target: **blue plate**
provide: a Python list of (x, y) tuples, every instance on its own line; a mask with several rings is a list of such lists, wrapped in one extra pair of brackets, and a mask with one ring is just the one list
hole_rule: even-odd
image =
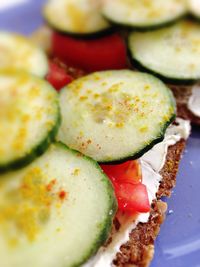
[[(200, 267), (200, 186), (200, 128), (193, 127), (191, 136), (188, 141), (186, 150), (180, 165), (179, 172), (177, 179), (177, 184), (171, 198), (167, 200), (169, 209), (166, 220), (165, 221), (161, 228), (161, 233), (156, 241), (155, 254), (151, 267)], [(43, 23), (41, 15), (41, 7), (45, 0), (21, 0), (21, 2), (15, 6), (2, 11), (0, 7), (0, 29), (17, 32), (25, 34), (29, 34)], [(9, 0), (4, 0), (4, 2), (9, 2)]]

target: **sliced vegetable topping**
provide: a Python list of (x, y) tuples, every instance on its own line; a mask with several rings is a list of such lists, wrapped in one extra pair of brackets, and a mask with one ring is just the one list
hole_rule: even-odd
[(101, 167), (108, 176), (112, 182), (114, 187), (116, 196), (118, 201), (118, 208), (123, 211), (130, 213), (141, 212), (148, 212), (150, 209), (150, 205), (147, 191), (146, 186), (142, 184), (142, 177), (140, 164), (136, 161), (128, 161), (122, 164), (108, 165), (101, 165)]
[(32, 43), (29, 40), (22, 36), (5, 32), (0, 32), (0, 70), (5, 69), (13, 69), (22, 70), (38, 76), (43, 78), (47, 74), (48, 68), (48, 64), (47, 59), (43, 51), (41, 50)]
[(0, 72), (0, 122), (0, 171), (4, 171), (13, 168), (18, 168), (32, 161), (36, 157), (44, 152), (49, 144), (54, 138), (57, 132), (60, 120), (60, 116), (58, 104), (58, 96), (54, 89), (45, 81), (25, 73), (9, 71), (4, 72)]
[(61, 88), (70, 83), (73, 79), (70, 75), (65, 72), (65, 70), (54, 63), (50, 62), (49, 65), (49, 72), (46, 77), (46, 79), (55, 89), (59, 91)]
[(103, 14), (110, 20), (115, 23), (142, 29), (147, 28), (152, 28), (162, 26), (166, 24), (170, 23), (186, 14), (187, 8), (186, 4), (184, 0), (169, 0), (165, 1), (157, 0), (114, 0), (116, 1), (105, 0), (103, 6)]
[(150, 32), (141, 33), (137, 32), (132, 32), (129, 37), (129, 48), (133, 59), (141, 66), (169, 81), (182, 82), (191, 82), (200, 79), (200, 25), (193, 21), (183, 21), (170, 27)]
[(115, 183), (114, 186), (118, 203), (119, 210), (131, 213), (139, 212), (143, 213), (151, 211), (150, 210), (150, 205), (147, 191), (146, 186), (141, 183), (137, 184), (135, 184), (124, 182), (122, 183), (118, 182), (120, 183)]
[(79, 266), (95, 253), (100, 246), (105, 242), (109, 235), (112, 222), (116, 209), (116, 201), (112, 186), (108, 179), (103, 173), (99, 166), (93, 160), (67, 148), (63, 144), (55, 143), (40, 157), (27, 167), (17, 171), (6, 174), (0, 176), (0, 249), (1, 266), (8, 267), (12, 266), (17, 267), (25, 267), (31, 264), (31, 267), (48, 267)]
[(159, 80), (151, 75), (126, 70), (114, 71), (97, 72), (74, 81), (62, 90), (60, 96), (60, 102), (62, 117), (62, 124), (58, 135), (58, 139), (73, 148), (78, 150), (100, 162), (125, 161), (128, 157), (136, 158), (140, 157), (155, 144), (162, 140), (167, 126), (174, 119), (175, 113), (175, 103), (172, 95), (169, 89)]
[(118, 164), (110, 165), (112, 164), (106, 165), (101, 164), (101, 167), (111, 180), (113, 182), (127, 182), (135, 184), (139, 183), (142, 181), (142, 177), (141, 168), (139, 162), (135, 160), (131, 160), (120, 164)]
[(88, 35), (100, 33), (109, 29), (110, 29), (110, 24), (105, 20), (101, 14), (100, 10), (101, 6), (101, 1), (92, 0), (58, 0), (60, 1), (54, 0), (49, 0), (44, 8), (44, 16), (48, 23), (54, 28), (59, 31), (74, 35)]
[(119, 34), (113, 34), (109, 36), (103, 37), (93, 40), (83, 40), (77, 39), (59, 34), (55, 32), (52, 37), (52, 51), (53, 55), (58, 57), (66, 63), (83, 69), (87, 71), (93, 71), (111, 69), (122, 69), (126, 67), (126, 47), (124, 42), (122, 38)]

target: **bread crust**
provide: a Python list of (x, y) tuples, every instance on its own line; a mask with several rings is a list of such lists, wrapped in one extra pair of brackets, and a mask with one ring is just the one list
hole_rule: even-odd
[[(153, 201), (151, 209), (149, 221), (146, 223), (139, 223), (135, 229), (131, 232), (129, 241), (121, 246), (120, 251), (116, 256), (113, 262), (114, 266), (123, 267), (145, 267), (149, 266), (154, 254), (154, 242), (156, 238), (159, 233), (161, 224), (162, 224), (165, 218), (165, 213), (167, 209), (167, 204), (161, 200), (161, 196), (170, 196), (172, 188), (175, 186), (178, 167), (185, 145), (186, 141), (182, 140), (176, 144), (170, 147), (169, 147), (167, 156), (165, 164), (160, 173), (162, 175), (163, 179), (160, 185), (157, 195), (157, 200)], [(114, 223), (115, 227), (120, 228), (120, 223), (115, 219)]]
[[(153, 201), (151, 208), (150, 217), (148, 223), (139, 223), (135, 229), (131, 232), (129, 241), (121, 246), (120, 251), (116, 256), (113, 262), (113, 266), (124, 267), (147, 267), (151, 262), (153, 258), (154, 254), (154, 242), (156, 238), (159, 233), (161, 224), (162, 224), (165, 218), (165, 213), (167, 209), (167, 204), (160, 199), (164, 196), (170, 197), (172, 188), (175, 186), (176, 181), (176, 177), (180, 160), (187, 141), (183, 140), (183, 139), (174, 145), (169, 147), (167, 155), (165, 164), (160, 173), (163, 178), (160, 184), (159, 189), (157, 193), (157, 200)], [(187, 119), (193, 118), (193, 122), (200, 123), (200, 119), (192, 114), (187, 108), (187, 103), (191, 94), (191, 90), (184, 90), (187, 88), (183, 88), (172, 86), (171, 87), (177, 100), (178, 112), (178, 116)], [(55, 58), (51, 58), (51, 61), (59, 66), (72, 76), (75, 80), (76, 79), (86, 74), (85, 72), (72, 67), (62, 63), (59, 59)], [(114, 220), (112, 232), (113, 234), (120, 229), (120, 223), (116, 216)], [(105, 248), (112, 240), (112, 236), (105, 245)]]
[[(160, 230), (160, 227), (165, 218), (165, 213), (167, 209), (167, 204), (161, 200), (161, 196), (170, 196), (172, 188), (175, 186), (178, 167), (185, 145), (186, 141), (183, 139), (169, 148), (165, 164), (160, 173), (162, 175), (163, 179), (160, 185), (157, 195), (157, 200), (153, 201), (151, 208), (150, 217), (148, 223), (139, 223), (135, 229), (131, 232), (129, 241), (121, 246), (120, 251), (116, 256), (113, 262), (113, 266), (124, 267), (148, 267), (154, 255), (154, 242)], [(177, 104), (177, 112), (178, 117), (189, 120), (193, 123), (200, 125), (200, 118), (194, 115), (187, 107), (189, 99), (192, 93), (192, 86), (179, 86), (169, 85), (175, 96)], [(45, 46), (46, 43), (49, 43), (51, 32), (52, 31), (45, 27), (40, 29), (33, 35), (33, 39), (38, 45), (38, 39), (43, 45), (49, 55), (49, 59), (63, 69), (75, 79), (87, 74), (83, 71), (66, 65), (58, 59), (50, 55), (51, 50), (49, 46)], [(119, 230), (120, 224), (116, 216), (113, 226), (113, 233)], [(130, 69), (135, 69), (128, 60), (128, 65)], [(111, 242), (112, 238), (110, 238), (105, 246)], [(126, 32), (122, 32), (125, 39), (126, 37)], [(45, 42), (43, 36), (46, 36)]]
[(179, 86), (171, 85), (169, 86), (173, 92), (176, 99), (177, 107), (177, 113), (178, 117), (180, 117), (184, 119), (189, 120), (194, 124), (200, 125), (200, 117), (199, 117), (194, 114), (188, 109), (188, 105), (189, 99), (192, 94), (192, 86)]

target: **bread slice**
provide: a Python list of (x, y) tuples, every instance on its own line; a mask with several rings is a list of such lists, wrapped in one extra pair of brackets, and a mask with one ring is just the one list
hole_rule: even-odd
[[(154, 242), (159, 233), (161, 224), (162, 224), (165, 218), (165, 213), (167, 209), (167, 204), (161, 200), (161, 197), (166, 196), (170, 197), (172, 188), (175, 186), (177, 173), (179, 164), (186, 142), (184, 139), (182, 139), (174, 145), (169, 147), (165, 163), (160, 173), (163, 179), (162, 179), (157, 195), (157, 200), (154, 200), (151, 206), (151, 210), (149, 219), (147, 223), (139, 223), (129, 236), (129, 241), (124, 244), (120, 247), (120, 252), (117, 253), (113, 262), (113, 266), (124, 267), (148, 267), (154, 255)], [(191, 94), (191, 87), (184, 88), (179, 86), (170, 86), (177, 100), (178, 116), (182, 118), (191, 120), (195, 123), (200, 124), (200, 119), (191, 113), (187, 107), (188, 100)], [(61, 67), (75, 79), (85, 75), (84, 71), (75, 69), (62, 63), (59, 59), (50, 57), (50, 60)], [(38, 43), (38, 39), (41, 39), (41, 43), (45, 43), (42, 38), (49, 40), (50, 31), (44, 27), (35, 33), (32, 38)], [(119, 220), (116, 218), (114, 219), (112, 233), (110, 238), (105, 245), (105, 250), (112, 240), (112, 235), (119, 231), (121, 227)], [(45, 49), (48, 50), (49, 46)]]
[[(157, 193), (157, 200), (154, 200), (151, 207), (150, 217), (147, 223), (139, 223), (135, 229), (131, 233), (129, 237), (129, 241), (122, 245), (113, 262), (113, 266), (125, 267), (147, 267), (150, 263), (153, 258), (154, 254), (154, 242), (156, 238), (159, 233), (160, 227), (163, 222), (165, 218), (165, 213), (167, 209), (167, 204), (160, 199), (164, 196), (170, 197), (172, 188), (175, 186), (176, 181), (176, 177), (180, 160), (185, 147), (186, 141), (182, 139), (174, 145), (169, 147), (165, 163), (160, 173), (163, 179), (162, 178), (159, 189)], [(64, 64), (57, 58), (50, 59), (56, 64), (65, 69), (68, 74), (69, 72), (74, 79), (75, 79), (85, 74), (83, 71), (74, 69)], [(121, 226), (119, 221), (116, 216), (113, 225), (112, 234), (118, 232)], [(112, 240), (112, 235), (105, 246), (110, 244)], [(186, 90), (181, 90), (180, 92), (186, 92)], [(183, 118), (187, 118), (189, 117), (180, 116)], [(181, 99), (180, 93), (178, 95)], [(179, 111), (180, 114), (180, 108)]]
[[(161, 224), (162, 224), (165, 218), (165, 213), (167, 209), (167, 204), (160, 199), (164, 196), (170, 197), (172, 188), (176, 185), (176, 177), (180, 160), (185, 147), (186, 141), (182, 139), (174, 145), (169, 147), (168, 150), (165, 163), (160, 173), (162, 180), (159, 189), (157, 193), (157, 200), (154, 200), (151, 207), (150, 217), (147, 223), (139, 223), (135, 229), (131, 233), (129, 237), (129, 241), (122, 245), (113, 262), (114, 266), (122, 267), (126, 266), (127, 267), (148, 267), (153, 258), (154, 254), (154, 242), (156, 238), (159, 233)], [(189, 99), (190, 93), (186, 90), (180, 90), (175, 87), (174, 86), (173, 90), (178, 101), (178, 108), (179, 116), (183, 118), (188, 119), (193, 115), (188, 116), (184, 115), (183, 111), (181, 112), (182, 107), (185, 111), (187, 106), (187, 102), (182, 103), (181, 100)], [(83, 71), (74, 69), (64, 64), (57, 58), (50, 59), (56, 64), (65, 69), (68, 74), (69, 72), (74, 79), (75, 79), (85, 74)], [(112, 234), (114, 234), (119, 231), (121, 226), (119, 220), (115, 217), (113, 225)], [(110, 244), (112, 240), (112, 235), (105, 246)], [(184, 98), (180, 93), (184, 94)], [(199, 121), (200, 124), (200, 118)]]
[[(120, 251), (116, 256), (113, 262), (114, 266), (122, 267), (127, 266), (141, 267), (145, 267), (149, 266), (154, 254), (154, 242), (156, 238), (159, 233), (161, 224), (162, 224), (165, 218), (165, 213), (167, 209), (167, 204), (161, 200), (161, 196), (170, 196), (172, 188), (175, 186), (176, 180), (176, 176), (178, 169), (179, 163), (186, 143), (183, 139), (177, 143), (169, 148), (165, 164), (160, 173), (162, 175), (163, 179), (160, 185), (159, 190), (157, 194), (157, 200), (153, 201), (149, 221), (146, 223), (139, 223), (135, 229), (131, 233), (129, 237), (129, 241), (121, 246)], [(115, 218), (114, 226), (117, 231), (120, 229), (120, 225), (119, 221)]]

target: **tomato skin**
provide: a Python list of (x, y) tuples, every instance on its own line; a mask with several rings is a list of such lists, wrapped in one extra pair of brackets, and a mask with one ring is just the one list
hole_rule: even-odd
[(104, 171), (109, 177), (112, 181), (121, 181), (133, 183), (138, 183), (142, 181), (142, 179), (141, 168), (139, 162), (136, 160), (132, 160), (119, 164), (111, 165), (107, 165), (101, 164), (101, 167)]
[(118, 202), (118, 208), (122, 211), (133, 213), (136, 212), (140, 212), (142, 213), (151, 211), (150, 210), (150, 205), (147, 191), (146, 186), (140, 183), (136, 184), (126, 183), (128, 182), (124, 182), (120, 183), (115, 183), (114, 186), (116, 195)]
[(55, 89), (59, 91), (62, 88), (66, 85), (70, 83), (73, 79), (70, 75), (65, 72), (64, 69), (63, 69), (54, 63), (50, 62), (49, 63), (49, 72), (46, 77), (46, 79)]
[(64, 62), (73, 66), (78, 67), (90, 72), (92, 71), (96, 71), (112, 69), (121, 69), (126, 68), (126, 47), (124, 42), (122, 38), (119, 34), (115, 33), (111, 35), (89, 40), (78, 39), (64, 35), (54, 32), (52, 36), (52, 51), (53, 55), (59, 58)]
[(150, 211), (150, 205), (147, 191), (146, 186), (142, 184), (142, 176), (141, 169), (140, 165), (138, 161), (128, 161), (122, 164), (108, 165), (101, 165), (101, 167), (105, 173), (109, 178), (112, 182), (115, 192), (118, 203), (119, 210), (124, 212), (129, 213), (129, 215), (133, 214), (136, 212), (141, 212), (141, 213)]

